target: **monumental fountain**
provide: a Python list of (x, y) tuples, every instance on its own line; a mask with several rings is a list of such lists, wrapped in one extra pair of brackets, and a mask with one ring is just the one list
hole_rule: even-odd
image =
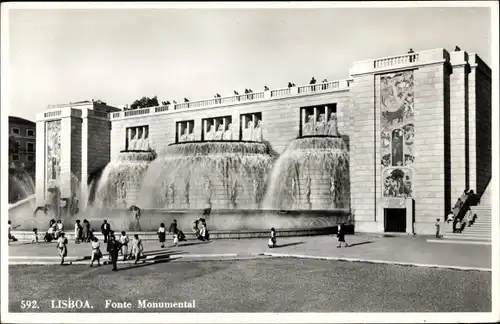
[[(201, 217), (208, 210), (212, 211), (206, 217), (212, 230), (226, 231), (267, 230), (272, 227), (295, 229), (322, 227), (331, 227), (346, 219), (349, 209), (349, 164), (346, 144), (337, 131), (336, 116), (333, 112), (328, 121), (321, 115), (318, 121), (305, 122), (303, 135), (292, 141), (281, 156), (274, 154), (269, 144), (263, 141), (261, 120), (249, 124), (242, 131), (242, 140), (236, 140), (230, 125), (208, 128), (203, 140), (194, 141), (194, 129), (183, 130), (177, 143), (172, 143), (159, 154), (150, 148), (146, 128), (141, 135), (127, 133), (129, 148), (120, 152), (117, 158), (106, 166), (91, 196), (95, 199), (89, 203), (90, 220), (106, 219), (116, 228), (132, 230), (156, 230), (160, 223), (168, 223), (177, 218), (180, 227), (187, 229), (191, 227), (194, 220)], [(138, 220), (130, 211), (131, 204), (141, 207), (141, 216)]]

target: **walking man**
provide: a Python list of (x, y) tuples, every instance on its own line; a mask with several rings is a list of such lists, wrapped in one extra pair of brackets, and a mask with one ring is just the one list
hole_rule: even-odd
[(438, 238), (439, 240), (440, 236), (440, 219), (437, 219), (436, 224), (435, 222), (436, 232), (436, 238)]
[(104, 237), (104, 243), (107, 243), (108, 237), (110, 235), (111, 229), (110, 224), (106, 222), (108, 221), (106, 220), (104, 220), (102, 225), (101, 226), (101, 231)]
[(115, 240), (115, 236), (113, 233), (109, 238), (108, 246), (110, 255), (111, 257), (112, 264), (113, 266), (112, 271), (117, 271), (117, 267), (118, 255), (119, 252), (121, 247), (119, 242)]
[(345, 228), (343, 223), (338, 225), (338, 235), (337, 233), (338, 240), (338, 244), (337, 248), (339, 248), (343, 245), (341, 244), (344, 243), (346, 248), (348, 245), (345, 240)]

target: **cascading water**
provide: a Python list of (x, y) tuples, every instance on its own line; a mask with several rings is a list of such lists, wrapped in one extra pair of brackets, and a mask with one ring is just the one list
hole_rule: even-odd
[(200, 209), (204, 208), (227, 209), (243, 208), (254, 209), (258, 208), (266, 188), (267, 178), (273, 159), (268, 153), (267, 144), (254, 142), (229, 141), (213, 142), (186, 142), (171, 145), (166, 149), (165, 154), (151, 163), (144, 179), (138, 205), (147, 208), (184, 209)]
[(14, 203), (18, 201), (22, 200), (34, 194), (35, 192), (35, 185), (32, 177), (28, 173), (23, 170), (9, 169), (9, 203)]
[(276, 162), (270, 177), (269, 186), (263, 204), (264, 208), (289, 210), (306, 209), (330, 209), (349, 208), (349, 159), (346, 145), (342, 137), (324, 136), (311, 136), (294, 139)]
[(116, 160), (109, 163), (104, 169), (98, 182), (95, 194), (89, 195), (95, 197), (92, 206), (99, 208), (126, 208), (134, 204), (144, 176), (150, 162), (154, 160), (157, 155), (152, 151), (121, 151)]

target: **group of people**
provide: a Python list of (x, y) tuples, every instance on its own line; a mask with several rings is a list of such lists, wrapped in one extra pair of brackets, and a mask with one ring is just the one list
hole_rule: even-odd
[[(173, 234), (173, 245), (177, 247), (179, 243), (179, 241), (186, 241), (186, 238), (184, 233), (179, 229), (177, 224), (177, 220), (174, 219), (169, 228), (168, 232)], [(161, 248), (164, 248), (166, 239), (166, 231), (165, 224), (161, 223), (159, 228), (157, 232), (160, 244), (161, 244)]]
[(205, 218), (200, 218), (199, 220), (195, 220), (192, 229), (195, 236), (198, 240), (205, 241), (209, 241), (209, 234), (206, 221)]

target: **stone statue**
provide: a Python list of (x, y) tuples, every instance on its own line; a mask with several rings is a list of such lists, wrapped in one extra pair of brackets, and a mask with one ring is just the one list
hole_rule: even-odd
[(136, 150), (137, 138), (138, 132), (136, 129), (134, 136), (130, 139), (128, 147), (128, 150)]
[(254, 200), (255, 204), (258, 204), (259, 199), (258, 194), (259, 187), (258, 186), (258, 181), (254, 179), (253, 182), (253, 190)]
[(136, 143), (135, 148), (137, 150), (142, 150), (143, 148), (143, 144), (144, 140), (143, 138), (145, 134), (144, 130), (142, 128), (138, 128), (137, 130), (137, 134), (138, 134)]
[(209, 140), (214, 140), (215, 130), (215, 126), (213, 125), (211, 125), (208, 132), (207, 132), (205, 136), (205, 140), (211, 141)]
[(230, 198), (233, 208), (236, 208), (236, 203), (237, 185), (237, 179), (234, 179), (234, 180), (231, 186), (230, 194)]
[(253, 141), (261, 142), (262, 140), (262, 120), (258, 120), (257, 125), (255, 128), (253, 132)]
[(189, 129), (188, 125), (184, 130), (184, 132), (181, 136), (180, 140), (181, 142), (185, 142), (188, 141), (189, 134), (189, 130), (188, 127)]
[(187, 180), (186, 182), (185, 180), (184, 197), (184, 202), (185, 204), (189, 204), (190, 203), (189, 198), (189, 191), (190, 187), (189, 180)]
[(305, 194), (307, 203), (309, 206), (311, 203), (310, 199), (311, 189), (311, 179), (309, 176), (307, 179), (306, 186), (306, 190)]
[(218, 141), (222, 140), (222, 138), (224, 131), (223, 125), (221, 125), (223, 124), (219, 125), (218, 129), (215, 133), (214, 136), (214, 140), (220, 140)]
[(330, 193), (332, 200), (333, 205), (335, 205), (335, 180), (333, 176), (332, 176), (330, 180)]
[(305, 136), (314, 135), (314, 119), (313, 121), (314, 116), (313, 115), (309, 115), (306, 122), (303, 127), (303, 135)]
[(228, 141), (233, 140), (232, 124), (230, 123), (229, 123), (226, 131), (224, 132), (223, 136), (223, 140), (224, 140)]
[(330, 119), (328, 122), (328, 135), (335, 136), (339, 136), (337, 125), (337, 118), (336, 113), (332, 112), (330, 115)]
[[(195, 140), (194, 127), (193, 128), (189, 133), (188, 132), (187, 139), (185, 140), (189, 141), (193, 141)], [(186, 127), (189, 128), (189, 127), (190, 126)]]
[(295, 204), (297, 199), (296, 194), (296, 182), (295, 178), (292, 178), (291, 192), (291, 196), (293, 201), (292, 204), (293, 202), (292, 208)]
[[(169, 187), (168, 190), (168, 194), (167, 198), (170, 197), (170, 204), (173, 205), (175, 201), (175, 186), (174, 182), (172, 182)], [(169, 202), (167, 199), (167, 203)]]
[(327, 134), (327, 127), (325, 119), (325, 114), (320, 114), (319, 116), (319, 120), (316, 124), (316, 135), (323, 135)]
[(247, 141), (251, 141), (253, 137), (253, 122), (251, 121), (250, 120), (247, 124), (247, 129), (246, 127), (243, 131), (243, 140)]

